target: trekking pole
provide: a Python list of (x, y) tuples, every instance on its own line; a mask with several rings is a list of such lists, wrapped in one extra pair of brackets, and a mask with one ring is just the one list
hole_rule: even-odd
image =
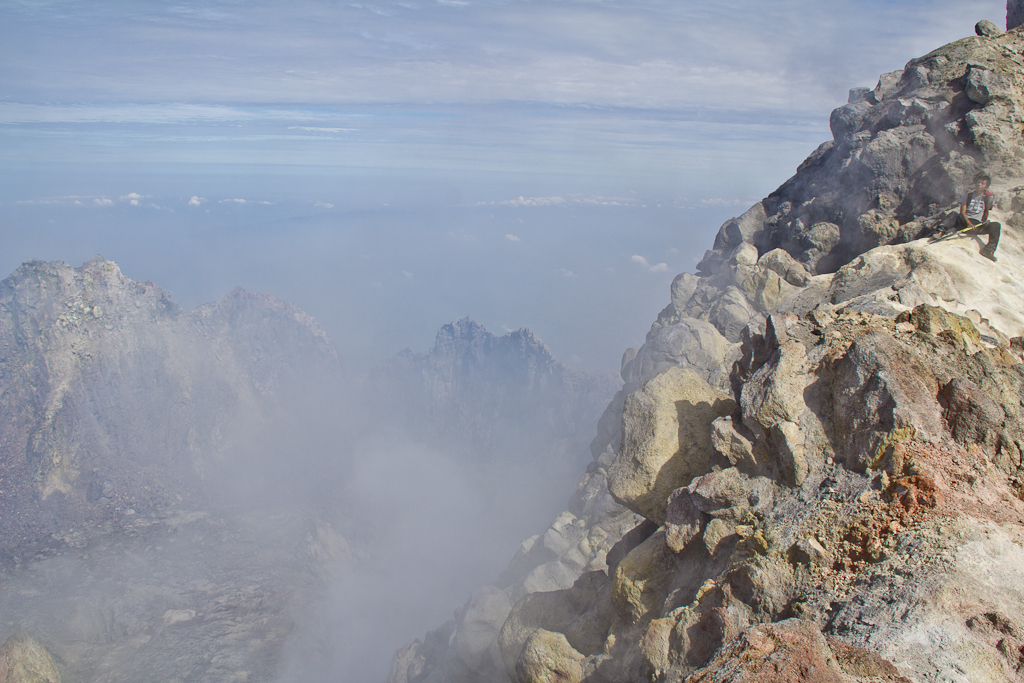
[(988, 224), (990, 221), (985, 221), (976, 225), (966, 227), (960, 230), (953, 232), (947, 232), (940, 235), (931, 237), (928, 242), (930, 244), (956, 237), (964, 233), (981, 228)]

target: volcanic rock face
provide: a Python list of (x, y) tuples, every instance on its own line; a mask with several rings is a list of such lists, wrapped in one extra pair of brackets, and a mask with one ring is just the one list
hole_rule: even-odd
[(62, 263), (27, 262), (0, 284), (0, 474), (0, 548), (35, 540), (84, 522), (114, 519), (130, 511), (164, 507), (199, 493), (201, 480), (222, 464), (230, 452), (277, 414), (290, 391), (309, 390), (315, 377), (337, 377), (337, 356), (316, 322), (293, 306), (268, 296), (236, 290), (219, 301), (186, 314), (157, 286), (124, 278), (115, 263), (97, 257), (76, 270)]
[[(1019, 681), (1024, 674), (1024, 460), (1023, 300), (1024, 158), (1024, 34), (979, 24), (978, 36), (954, 42), (881, 77), (875, 89), (855, 89), (831, 118), (834, 140), (820, 146), (779, 189), (721, 229), (695, 274), (680, 274), (644, 345), (623, 355), (624, 387), (601, 418), (590, 465), (571, 504), (543, 536), (528, 540), (499, 585), (514, 603), (496, 638), (506, 667), (466, 677), (448, 674), (457, 657), (434, 632), (402, 651), (418, 657), (416, 667), (396, 660), (390, 682), (579, 680), (586, 681)], [(980, 239), (964, 237), (931, 244), (925, 239), (981, 169), (991, 174), (999, 201), (994, 217), (1006, 225), (995, 264), (979, 255)], [(570, 588), (506, 580), (553, 566)], [(643, 519), (619, 537), (631, 513)]]
[(97, 257), (76, 269), (62, 263), (27, 262), (0, 284), (0, 585), (0, 630), (6, 636), (20, 629), (33, 635), (13, 635), (0, 650), (0, 681), (60, 681), (55, 658), (67, 680), (269, 680), (275, 676), (283, 644), (294, 623), (290, 613), (323, 598), (328, 573), (350, 559), (347, 542), (307, 509), (274, 509), (265, 491), (254, 485), (245, 490), (248, 508), (243, 515), (224, 511), (242, 498), (224, 483), (302, 469), (298, 451), (274, 472), (260, 445), (269, 435), (290, 433), (281, 427), (297, 410), (316, 415), (316, 403), (339, 384), (340, 367), (334, 350), (317, 324), (298, 309), (272, 297), (236, 289), (221, 300), (186, 313), (159, 286), (123, 277), (115, 263)]

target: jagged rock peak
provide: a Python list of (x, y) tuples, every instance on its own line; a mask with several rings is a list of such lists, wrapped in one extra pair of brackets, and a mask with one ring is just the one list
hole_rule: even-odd
[(529, 328), (521, 328), (499, 337), (490, 332), (469, 315), (462, 319), (448, 323), (442, 326), (436, 335), (435, 344), (430, 354), (432, 358), (445, 359), (468, 353), (476, 354), (500, 348), (507, 352), (516, 352), (523, 357), (530, 357), (539, 365), (546, 365), (557, 362), (546, 345)]

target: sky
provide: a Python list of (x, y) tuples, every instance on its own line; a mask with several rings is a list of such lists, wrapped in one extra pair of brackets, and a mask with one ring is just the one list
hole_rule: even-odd
[(0, 276), (30, 257), (79, 264), (98, 253), (117, 262), (128, 277), (159, 283), (187, 309), (217, 299), (237, 285), (289, 299), (319, 319), (352, 369), (363, 371), (405, 347), (425, 351), (440, 325), (469, 314), (496, 333), (528, 326), (564, 361), (590, 369), (617, 370), (623, 349), (641, 344), (677, 273), (693, 269), (721, 224), (779, 186), (817, 145), (830, 138), (827, 115), (846, 100), (848, 88), (874, 85), (879, 75), (952, 40), (972, 34), (974, 22), (986, 18), (1003, 26), (1006, 4), (993, 0), (821, 1), (421, 0), (363, 2), (0, 0)]

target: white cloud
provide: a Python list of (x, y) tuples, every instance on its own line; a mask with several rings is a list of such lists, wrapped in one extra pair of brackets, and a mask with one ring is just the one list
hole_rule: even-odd
[(505, 239), (511, 242), (519, 242), (521, 241), (519, 237), (515, 235), (511, 234), (505, 234)]
[(197, 196), (192, 196), (188, 202), (188, 206), (200, 206), (205, 199)]
[(652, 265), (645, 257), (638, 255), (633, 255), (631, 258), (632, 261), (640, 265), (651, 273), (667, 272), (669, 269), (667, 263), (660, 263)]
[(219, 200), (219, 203), (226, 203), (249, 204), (271, 205), (272, 202), (260, 200), (249, 200), (241, 198), (231, 198)]
[(100, 206), (104, 207), (113, 206), (114, 202), (107, 198), (95, 198), (93, 201), (96, 206)]
[(488, 205), (511, 206), (521, 207), (552, 206), (564, 205), (566, 202), (565, 198), (559, 196), (549, 197), (526, 197), (520, 196), (516, 199), (493, 202), (481, 202), (480, 205)]
[(569, 195), (567, 196), (532, 197), (520, 196), (514, 199), (508, 200), (485, 202), (478, 202), (477, 205), (482, 206), (542, 207), (580, 205), (623, 206), (641, 206), (640, 200), (634, 197), (614, 197), (599, 195)]
[(144, 196), (137, 193), (133, 192), (126, 195), (121, 196), (120, 199), (122, 202), (127, 200), (130, 205), (135, 206), (140, 206), (140, 200), (144, 198)]
[(708, 198), (706, 199), (700, 199), (699, 203), (702, 207), (733, 206), (750, 206), (756, 203), (759, 200), (727, 198)]
[(563, 268), (559, 268), (555, 270), (566, 278), (570, 278), (577, 277), (577, 274), (570, 270)]
[(336, 133), (341, 132), (353, 132), (359, 130), (355, 128), (320, 127), (310, 126), (289, 126), (289, 130), (300, 130), (318, 132)]
[(321, 201), (317, 201), (314, 203), (314, 207), (325, 208), (334, 208), (334, 204)]

